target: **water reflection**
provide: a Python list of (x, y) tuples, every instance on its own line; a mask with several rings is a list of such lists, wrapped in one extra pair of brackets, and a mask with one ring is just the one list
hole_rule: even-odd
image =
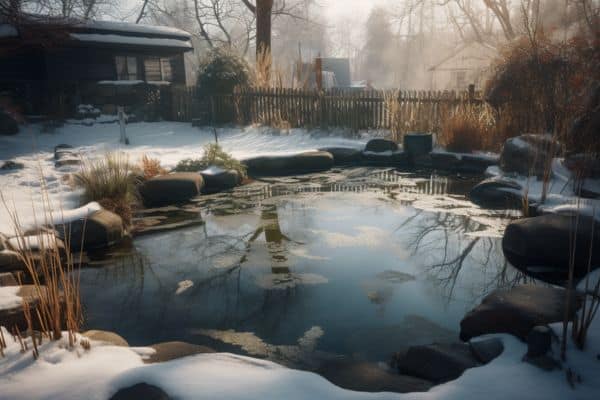
[[(385, 170), (362, 168), (325, 174), (259, 181), (227, 193), (203, 196), (180, 208), (185, 212), (196, 213), (202, 223), (171, 231), (160, 231), (161, 222), (152, 226), (159, 232), (136, 238), (131, 249), (104, 257), (102, 268), (83, 270), (80, 280), (89, 327), (117, 331), (134, 346), (179, 339), (225, 350), (271, 358), (284, 354), (277, 361), (308, 369), (331, 354), (382, 362), (405, 346), (456, 337), (460, 319), (484, 295), (495, 288), (522, 282), (525, 278), (504, 261), (497, 236), (488, 236), (491, 226), (501, 230), (506, 216), (478, 209), (464, 201), (464, 193), (471, 183), (467, 180), (444, 177), (422, 177)], [(152, 210), (151, 217), (168, 225), (171, 210)]]

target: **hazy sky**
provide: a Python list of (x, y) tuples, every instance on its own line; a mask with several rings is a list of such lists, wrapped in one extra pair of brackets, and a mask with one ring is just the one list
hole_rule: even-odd
[(383, 4), (390, 3), (390, 0), (316, 0), (323, 6), (324, 12), (328, 17), (335, 19), (339, 16), (351, 16), (362, 19), (366, 19), (370, 11), (374, 6)]

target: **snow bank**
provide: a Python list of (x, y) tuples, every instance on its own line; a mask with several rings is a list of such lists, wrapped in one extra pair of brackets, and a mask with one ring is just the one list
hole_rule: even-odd
[[(159, 159), (164, 167), (172, 168), (184, 158), (198, 158), (202, 156), (204, 145), (214, 142), (213, 128), (196, 128), (187, 123), (166, 122), (129, 124), (126, 131), (131, 144), (126, 146), (119, 143), (120, 132), (118, 124), (95, 124), (91, 126), (82, 126), (79, 120), (56, 129), (55, 133), (43, 133), (41, 125), (23, 126), (20, 133), (14, 136), (0, 136), (0, 160), (11, 160), (24, 163), (25, 169), (0, 173), (0, 190), (6, 201), (8, 208), (17, 210), (22, 224), (29, 225), (34, 224), (33, 209), (40, 220), (44, 214), (41, 187), (46, 188), (52, 210), (68, 210), (79, 206), (80, 191), (69, 186), (66, 174), (78, 171), (78, 167), (54, 168), (53, 146), (64, 143), (74, 146), (74, 150), (83, 157), (99, 157), (107, 152), (118, 151), (126, 153), (131, 162), (138, 162), (144, 154)], [(346, 131), (338, 130), (332, 133), (294, 129), (287, 133), (263, 127), (217, 129), (219, 144), (236, 158), (241, 159), (263, 155), (287, 154), (327, 147), (348, 147), (362, 149), (367, 139), (354, 140), (342, 137)], [(0, 200), (0, 232), (13, 233), (6, 207)]]
[[(130, 348), (105, 345), (92, 341), (91, 351), (66, 349), (66, 338), (59, 342), (46, 342), (40, 347), (41, 358), (35, 362), (29, 352), (22, 354), (18, 343), (5, 331), (8, 344), (5, 358), (0, 358), (0, 398), (5, 399), (107, 399), (119, 389), (143, 382), (160, 387), (173, 397), (180, 399), (247, 400), (278, 399), (306, 400), (311, 399), (374, 399), (468, 400), (472, 399), (501, 400), (509, 398), (538, 400), (561, 399), (596, 399), (600, 397), (600, 363), (595, 356), (600, 353), (600, 323), (597, 317), (591, 325), (586, 351), (579, 351), (569, 343), (567, 361), (562, 370), (546, 372), (522, 361), (527, 346), (510, 335), (495, 335), (503, 341), (505, 348), (503, 354), (485, 366), (468, 370), (457, 380), (432, 388), (429, 392), (404, 394), (386, 393), (358, 393), (338, 388), (316, 374), (285, 368), (272, 362), (223, 353), (196, 355), (164, 363), (147, 365), (142, 363), (142, 356), (152, 351), (146, 348)], [(567, 383), (564, 372), (568, 367), (583, 380), (573, 389)], [(554, 332), (560, 332), (561, 324), (553, 324)], [(558, 354), (558, 347), (554, 346), (554, 354)]]

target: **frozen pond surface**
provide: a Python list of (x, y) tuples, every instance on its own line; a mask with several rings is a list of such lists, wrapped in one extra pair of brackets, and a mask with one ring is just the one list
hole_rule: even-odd
[(459, 320), (491, 290), (529, 280), (504, 261), (499, 236), (508, 218), (473, 206), (462, 196), (476, 180), (453, 177), (423, 176), (379, 169), (357, 168), (325, 174), (256, 182), (227, 193), (201, 197), (180, 209), (169, 208), (146, 213), (147, 220), (194, 218), (203, 223), (182, 229), (136, 237), (130, 248), (116, 249), (110, 257), (97, 261), (103, 267), (83, 270), (80, 278), (87, 323), (91, 328), (115, 331), (125, 337), (131, 345), (146, 345), (162, 341), (181, 340), (210, 346), (218, 350), (263, 357), (294, 367), (316, 369), (322, 361), (341, 355), (356, 360), (387, 361), (392, 353), (411, 345), (458, 339)]

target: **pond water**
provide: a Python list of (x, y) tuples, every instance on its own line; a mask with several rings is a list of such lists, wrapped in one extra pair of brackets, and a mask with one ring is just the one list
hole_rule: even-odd
[[(81, 289), (88, 327), (116, 331), (134, 345), (146, 345), (164, 341), (181, 340), (210, 346), (218, 350), (268, 358), (295, 368), (316, 369), (322, 361), (342, 356), (354, 360), (387, 361), (393, 353), (411, 345), (458, 339), (459, 321), (486, 294), (497, 287), (509, 286), (528, 280), (503, 259), (499, 236), (511, 215), (479, 209), (466, 201), (464, 195), (478, 179), (400, 173), (390, 170), (359, 168), (293, 178), (271, 179), (240, 187), (232, 192), (200, 197), (188, 205), (148, 211), (138, 217), (138, 224), (157, 231), (137, 237), (127, 246), (95, 260), (99, 267), (82, 270)], [(185, 225), (191, 225), (160, 233), (161, 228)]]

